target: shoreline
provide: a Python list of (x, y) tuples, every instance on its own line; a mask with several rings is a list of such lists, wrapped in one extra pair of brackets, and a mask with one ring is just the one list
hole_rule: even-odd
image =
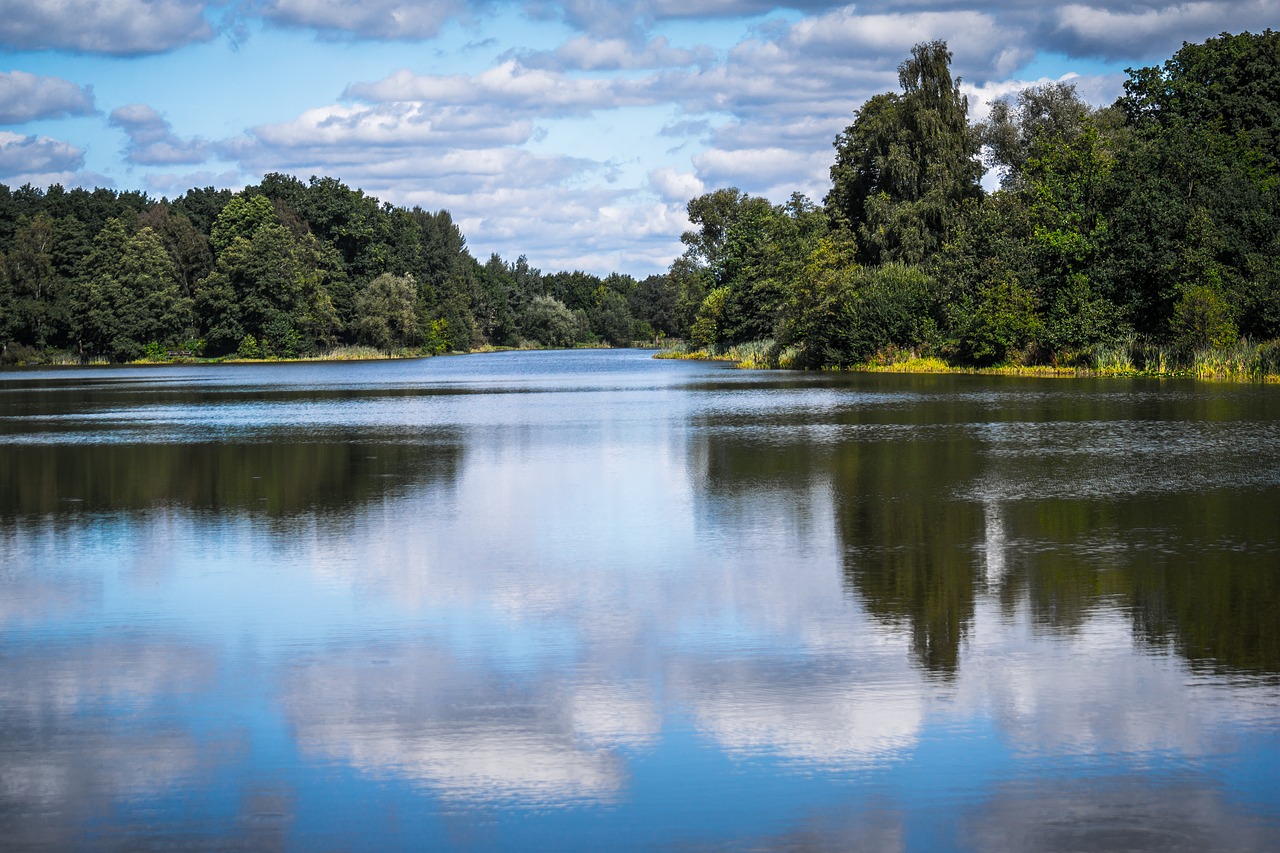
[[(340, 347), (325, 353), (293, 357), (245, 358), (234, 354), (216, 357), (204, 357), (192, 355), (159, 358), (145, 358), (128, 361), (112, 361), (102, 358), (95, 358), (84, 361), (74, 359), (67, 354), (52, 355), (48, 361), (22, 362), (0, 365), (0, 374), (9, 370), (72, 369), (99, 367), (147, 367), (306, 363), (411, 360), (503, 352), (567, 351), (612, 349), (619, 348), (606, 344), (569, 347), (543, 347), (487, 346), (465, 351), (448, 351), (436, 353), (416, 351), (385, 352), (365, 347)], [(660, 351), (653, 343), (642, 345), (638, 342), (627, 348)]]
[[(1139, 370), (1135, 368), (1099, 368), (1044, 365), (1000, 365), (989, 367), (953, 365), (934, 357), (914, 357), (888, 363), (868, 362), (843, 368), (829, 367), (819, 368), (814, 372), (883, 373), (925, 375), (956, 375), (1013, 376), (1035, 378), (1130, 378), (1193, 379), (1198, 381), (1269, 385), (1280, 384), (1280, 373), (1257, 373), (1241, 369), (1191, 368), (1176, 370)], [(722, 354), (713, 354), (703, 351), (691, 353), (666, 350), (654, 356), (662, 359), (727, 362), (745, 370), (795, 370), (810, 372), (802, 368), (763, 363), (756, 352), (729, 352)]]

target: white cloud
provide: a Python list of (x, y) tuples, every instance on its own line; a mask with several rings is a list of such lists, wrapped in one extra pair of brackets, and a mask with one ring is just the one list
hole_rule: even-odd
[(945, 39), (954, 56), (956, 68), (995, 74), (1008, 74), (1034, 56), (1034, 48), (1027, 44), (1023, 29), (985, 12), (974, 10), (896, 14), (859, 14), (857, 7), (851, 6), (822, 16), (804, 19), (791, 28), (784, 41), (788, 49), (812, 56), (841, 57), (863, 62), (876, 58), (881, 60), (877, 65), (893, 67), (909, 54), (915, 44), (936, 39)]
[(440, 105), (484, 105), (491, 108), (499, 105), (543, 116), (558, 115), (582, 115), (597, 110), (631, 105), (652, 104), (662, 99), (647, 86), (625, 79), (610, 79), (575, 77), (545, 69), (527, 68), (516, 59), (508, 59), (476, 75), (420, 75), (403, 70), (374, 83), (355, 84), (347, 88), (346, 97), (375, 102), (394, 102), (417, 101)]
[(16, 0), (6, 4), (0, 19), (0, 45), (20, 50), (64, 50), (125, 56), (165, 52), (184, 45), (211, 39), (215, 33), (203, 16), (207, 5), (203, 0)]
[(1166, 56), (1177, 50), (1184, 41), (1201, 41), (1224, 31), (1261, 30), (1275, 25), (1280, 19), (1280, 0), (1228, 0), (1228, 2), (1197, 2), (1168, 4), (1164, 6), (1116, 4), (1104, 5), (1067, 4), (1056, 8), (1052, 14), (1053, 28), (1047, 42), (1075, 55), (1094, 55), (1112, 58), (1143, 56)]
[(141, 165), (173, 165), (202, 163), (209, 158), (210, 144), (202, 139), (182, 139), (174, 134), (168, 121), (152, 108), (144, 104), (131, 104), (113, 110), (109, 118), (109, 123), (125, 132), (130, 141), (126, 151), (126, 161)]
[(435, 106), (420, 102), (400, 102), (373, 105), (332, 105), (308, 110), (295, 120), (255, 128), (253, 134), (266, 145), (288, 148), (317, 149), (336, 146), (373, 146), (395, 148), (414, 146), (446, 147), (464, 145), (474, 148), (501, 145), (518, 145), (529, 140), (533, 134), (532, 124), (526, 119), (514, 119), (504, 111), (481, 105), (473, 108), (454, 106)]
[(239, 171), (231, 170), (216, 173), (208, 170), (186, 173), (149, 173), (146, 177), (147, 188), (153, 192), (169, 197), (178, 197), (190, 189), (212, 186), (219, 189), (239, 190), (253, 181), (247, 180)]
[(621, 38), (598, 39), (585, 35), (573, 38), (553, 51), (521, 53), (519, 59), (527, 67), (567, 69), (591, 71), (658, 68), (710, 64), (714, 59), (714, 52), (704, 46), (690, 50), (671, 47), (666, 37), (660, 36), (638, 46), (631, 41)]
[(460, 0), (268, 0), (261, 12), (264, 19), (280, 26), (315, 29), (323, 33), (361, 38), (393, 40), (420, 40), (436, 36), (445, 22), (464, 13), (468, 5)]
[(775, 199), (786, 198), (793, 190), (813, 197), (821, 197), (828, 182), (829, 169), (834, 157), (827, 148), (803, 155), (787, 148), (772, 147), (729, 150), (713, 148), (694, 156), (693, 161), (701, 178), (709, 185), (716, 186), (732, 185)]
[(0, 178), (11, 179), (15, 176), (26, 174), (44, 174), (74, 172), (84, 165), (84, 151), (66, 142), (45, 136), (27, 136), (7, 131), (0, 131)]
[(91, 86), (79, 86), (61, 78), (40, 76), (22, 71), (0, 72), (0, 124), (16, 124), (34, 120), (71, 116), (88, 115), (94, 113), (94, 100)]
[(650, 186), (666, 201), (683, 203), (694, 197), (703, 194), (706, 190), (706, 185), (693, 173), (681, 173), (670, 167), (665, 167), (651, 171), (649, 177)]

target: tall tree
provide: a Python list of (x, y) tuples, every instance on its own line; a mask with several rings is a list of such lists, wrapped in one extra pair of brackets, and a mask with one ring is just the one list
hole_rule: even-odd
[(979, 137), (967, 122), (967, 100), (950, 72), (951, 54), (944, 41), (916, 44), (911, 55), (898, 69), (902, 94), (882, 94), (869, 99), (855, 116), (855, 122), (836, 138), (837, 159), (831, 170), (833, 186), (824, 202), (833, 222), (857, 235), (861, 256), (868, 264), (894, 260), (916, 263), (937, 251), (947, 237), (964, 200), (981, 196), (982, 165), (978, 157)]

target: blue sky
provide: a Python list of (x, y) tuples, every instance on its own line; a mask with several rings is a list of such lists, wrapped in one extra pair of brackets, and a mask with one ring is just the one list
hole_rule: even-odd
[(833, 154), (830, 142), (869, 95), (896, 89), (896, 67), (917, 41), (947, 39), (977, 119), (991, 101), (1035, 82), (1071, 77), (1088, 101), (1107, 104), (1120, 93), (1124, 67), (1161, 62), (1181, 45), (1226, 31), (1259, 30), (1280, 21), (1280, 0), (1176, 3), (1091, 0), (1076, 3), (957, 0), (874, 0), (856, 5), (807, 0), (777, 6), (768, 0), (428, 0), (4, 0), (0, 26), (0, 184), (106, 186), (174, 197), (192, 186), (244, 187), (268, 172), (332, 176), (390, 203), (451, 211), (477, 257), (526, 255), (535, 267), (644, 274), (664, 269), (679, 252), (685, 201), (700, 192), (729, 184), (782, 202), (795, 190), (821, 200)]

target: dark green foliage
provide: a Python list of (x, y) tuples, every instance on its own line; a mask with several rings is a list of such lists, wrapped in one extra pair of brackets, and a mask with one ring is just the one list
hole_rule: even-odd
[(1238, 333), (1229, 307), (1220, 295), (1212, 288), (1204, 285), (1189, 286), (1175, 306), (1171, 327), (1172, 338), (1176, 346), (1187, 351), (1209, 347), (1226, 347), (1236, 340)]
[(1245, 146), (1259, 152), (1271, 168), (1280, 163), (1280, 34), (1269, 29), (1260, 34), (1222, 34), (1201, 44), (1186, 44), (1161, 66), (1130, 70), (1130, 78), (1125, 84), (1125, 96), (1118, 102), (1138, 130), (1166, 138), (1172, 134), (1209, 130), (1230, 137), (1241, 137)]
[[(1066, 83), (1035, 86), (994, 107), (988, 122), (972, 127), (944, 42), (918, 44), (899, 68), (900, 91), (870, 97), (837, 139), (831, 186), (821, 209), (799, 194), (780, 205), (729, 186), (690, 199), (684, 252), (664, 275), (644, 279), (570, 271), (543, 274), (524, 258), (477, 263), (448, 211), (395, 208), (331, 178), (270, 174), (242, 192), (195, 188), (170, 202), (114, 191), (0, 186), (0, 346), (7, 361), (61, 349), (87, 357), (137, 358), (204, 340), (209, 354), (298, 355), (356, 341), (385, 349), (466, 350), (481, 346), (614, 344), (673, 334), (712, 350), (772, 340), (756, 349), (813, 367), (847, 366), (904, 352), (981, 365), (1027, 361), (1078, 365), (1113, 356), (1117, 364), (1190, 363), (1191, 351), (1226, 346), (1261, 364), (1280, 328), (1280, 37), (1269, 30), (1186, 45), (1160, 67), (1131, 70), (1124, 97), (1111, 107), (1094, 110)], [(987, 196), (980, 189), (979, 143), (1003, 172), (1001, 189)]]
[(305, 355), (342, 343), (361, 343), (387, 350), (437, 352), (536, 341), (562, 346), (602, 342), (623, 345), (655, 335), (654, 319), (667, 331), (675, 331), (676, 291), (649, 286), (644, 294), (630, 275), (600, 277), (577, 271), (545, 275), (521, 257), (509, 264), (496, 255), (484, 267), (476, 263), (449, 212), (392, 207), (332, 179), (271, 174), (242, 192), (194, 188), (171, 202), (153, 201), (138, 193), (0, 187), (0, 344), (6, 361), (40, 359), (46, 349), (68, 350), (84, 358), (163, 358), (171, 351), (264, 358)]
[(974, 297), (956, 306), (952, 319), (959, 338), (959, 355), (963, 361), (980, 366), (987, 366), (1002, 363), (1022, 363), (1028, 360), (1024, 355), (1041, 336), (1043, 323), (1036, 311), (1035, 298), (1016, 276), (1006, 273), (983, 282)]
[(902, 94), (885, 94), (870, 98), (856, 114), (854, 123), (836, 138), (837, 159), (830, 172), (833, 185), (824, 202), (833, 222), (857, 236), (861, 258), (872, 263), (897, 260), (916, 264), (936, 252), (949, 235), (956, 211), (965, 200), (980, 196), (979, 134), (967, 123), (967, 100), (950, 74), (951, 54), (943, 41), (918, 44), (898, 70)]
[(809, 366), (846, 367), (869, 361), (876, 353), (887, 350), (914, 350), (933, 343), (938, 328), (937, 319), (940, 308), (936, 281), (917, 267), (891, 263), (876, 267), (848, 267), (831, 270), (821, 282), (819, 290), (801, 315), (795, 318), (794, 330), (803, 330), (799, 338), (803, 344), (802, 363)]
[(416, 314), (417, 290), (412, 277), (401, 277), (384, 273), (367, 284), (355, 298), (355, 315), (359, 318), (358, 339), (362, 342), (385, 351), (390, 351), (409, 347), (414, 344), (419, 336), (418, 319)]
[(584, 317), (571, 311), (555, 297), (538, 295), (533, 297), (525, 307), (522, 325), (527, 336), (533, 342), (550, 347), (570, 347), (585, 337), (587, 329)]
[(719, 347), (774, 337), (780, 332), (792, 287), (802, 272), (809, 249), (827, 233), (826, 217), (806, 198), (795, 193), (785, 206), (773, 206), (763, 198), (747, 196), (733, 187), (700, 196), (688, 203), (689, 218), (699, 229), (681, 235), (688, 251), (673, 265), (668, 277), (678, 323), (686, 325), (698, 347)]
[(635, 323), (624, 295), (602, 284), (596, 289), (588, 316), (591, 332), (601, 340), (615, 346), (628, 346), (634, 339)]
[(234, 196), (230, 190), (217, 190), (211, 186), (205, 188), (188, 190), (184, 195), (174, 200), (171, 206), (173, 212), (187, 217), (197, 232), (208, 237), (211, 233), (213, 225), (221, 213), (223, 208)]
[(631, 312), (638, 322), (646, 324), (653, 334), (662, 336), (677, 335), (680, 328), (678, 310), (679, 292), (671, 275), (651, 275), (637, 283), (628, 300)]
[(65, 301), (66, 279), (58, 275), (54, 263), (55, 222), (48, 214), (39, 213), (32, 217), (23, 217), (19, 220), (13, 243), (6, 257), (6, 288), (4, 303), (0, 308), (0, 321), (4, 323), (5, 339), (42, 348), (57, 343), (65, 331), (67, 316)]
[(215, 270), (197, 286), (197, 307), (206, 324), (209, 351), (214, 354), (232, 352), (248, 334), (256, 338), (266, 355), (295, 356), (333, 344), (338, 318), (322, 285), (323, 277), (316, 248), (309, 240), (297, 238), (280, 223), (270, 202), (263, 196), (238, 196), (230, 201), (214, 224), (212, 242), (218, 254)]

